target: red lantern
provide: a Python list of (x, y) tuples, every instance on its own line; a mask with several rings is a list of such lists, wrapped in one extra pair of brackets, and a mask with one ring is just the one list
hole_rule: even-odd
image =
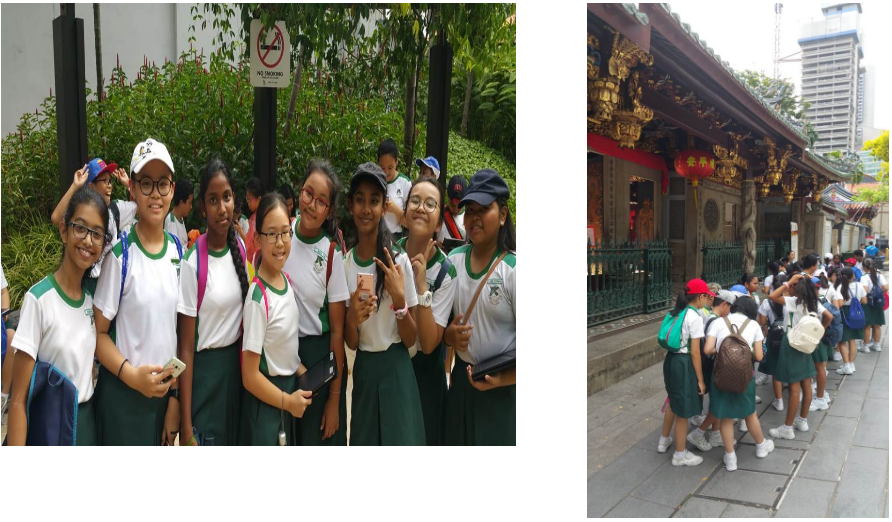
[(707, 151), (692, 149), (688, 149), (683, 151), (678, 152), (675, 159), (675, 170), (682, 176), (692, 181), (694, 188), (695, 205), (699, 207), (697, 199), (697, 189), (699, 181), (712, 175), (715, 169), (715, 163), (716, 159), (714, 155)]

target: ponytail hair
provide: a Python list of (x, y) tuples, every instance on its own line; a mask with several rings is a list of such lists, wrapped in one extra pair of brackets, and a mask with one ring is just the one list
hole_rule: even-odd
[[(769, 304), (776, 319), (783, 317), (783, 309), (784, 305), (775, 302), (769, 299)], [(774, 278), (772, 283), (771, 290), (775, 290), (784, 284), (788, 280), (788, 276), (785, 274), (777, 274)]]
[(814, 286), (809, 277), (802, 277), (793, 289), (796, 291), (797, 304), (802, 304), (809, 313), (817, 313), (817, 294)]
[(772, 275), (776, 277), (778, 274), (780, 270), (780, 266), (778, 262), (776, 261), (770, 261), (767, 265), (768, 270), (770, 271)]
[(825, 289), (829, 289), (830, 285), (829, 281), (827, 277), (824, 273), (822, 273), (818, 276), (820, 280), (819, 283), (822, 289), (827, 290)]
[(698, 294), (685, 294), (684, 292), (680, 292), (677, 297), (674, 308), (670, 312), (671, 317), (677, 317), (690, 303), (692, 301), (696, 299)]
[(836, 283), (835, 288), (839, 290), (841, 286), (841, 292), (844, 301), (848, 301), (850, 298), (849, 286), (854, 276), (853, 270), (849, 267), (846, 267), (839, 270)]
[[(231, 190), (234, 203), (234, 212), (237, 198), (232, 186), (231, 172), (227, 164), (218, 158), (215, 157), (210, 159), (206, 165), (202, 168), (199, 191), (199, 201), (204, 203), (207, 190), (212, 179), (218, 175), (222, 175), (226, 178)], [(234, 228), (230, 222), (227, 232), (227, 242), (235, 269), (238, 277), (242, 293), (242, 300), (246, 299), (249, 285), (245, 263), (241, 256), (241, 252)]]
[(874, 286), (878, 286), (878, 280), (876, 263), (873, 258), (868, 257), (864, 259), (863, 264), (865, 271), (869, 273), (871, 280)]
[[(279, 207), (287, 214), (287, 206), (284, 199), (280, 193), (276, 192), (269, 192), (262, 197), (257, 207), (255, 229), (257, 232), (255, 238), (259, 235), (262, 228), (264, 219), (271, 210)], [(255, 268), (258, 272), (262, 261), (262, 254), (259, 248), (256, 255), (256, 264)]]

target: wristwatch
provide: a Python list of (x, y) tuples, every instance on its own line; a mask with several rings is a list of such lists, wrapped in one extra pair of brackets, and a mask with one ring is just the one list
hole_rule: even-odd
[(421, 307), (428, 308), (432, 305), (432, 292), (429, 290), (419, 296), (419, 304)]
[(406, 301), (403, 308), (399, 310), (395, 309), (393, 304), (391, 304), (391, 309), (394, 313), (397, 320), (401, 320), (405, 317), (408, 312), (408, 302)]

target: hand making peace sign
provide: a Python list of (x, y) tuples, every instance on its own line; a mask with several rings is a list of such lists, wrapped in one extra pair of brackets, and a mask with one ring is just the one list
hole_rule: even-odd
[(381, 268), (384, 273), (385, 278), (384, 282), (385, 288), (391, 297), (393, 302), (394, 309), (399, 310), (405, 307), (405, 287), (403, 270), (400, 264), (394, 264), (389, 249), (385, 249), (385, 252), (389, 266), (384, 264), (379, 258), (374, 258), (377, 265)]

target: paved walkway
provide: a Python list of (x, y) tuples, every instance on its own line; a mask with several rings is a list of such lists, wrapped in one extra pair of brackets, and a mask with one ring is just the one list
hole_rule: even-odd
[[(834, 372), (842, 363), (831, 362), (827, 388), (833, 400), (829, 410), (808, 414), (809, 432), (796, 432), (796, 440), (775, 440), (776, 449), (765, 459), (755, 459), (755, 444), (751, 436), (736, 429), (738, 470), (728, 473), (722, 463), (723, 449), (716, 448), (704, 453), (687, 444), (689, 450), (705, 459), (696, 467), (672, 467), (671, 450), (663, 455), (655, 451), (662, 424), (660, 409), (665, 399), (661, 362), (588, 398), (588, 517), (889, 517), (889, 343), (886, 335), (883, 352), (857, 355), (855, 375), (843, 377)], [(764, 433), (780, 425), (785, 413), (769, 407), (773, 395), (768, 384), (757, 388), (757, 393), (764, 401), (756, 406)], [(789, 403), (784, 389), (785, 408)]]

